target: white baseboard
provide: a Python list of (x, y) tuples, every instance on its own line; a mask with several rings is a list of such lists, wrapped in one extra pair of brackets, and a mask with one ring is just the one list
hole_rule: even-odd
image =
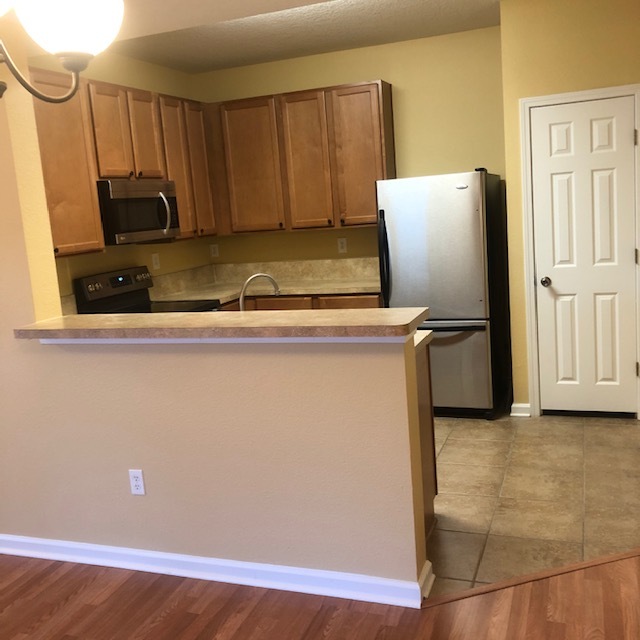
[(513, 417), (531, 417), (531, 404), (517, 404), (513, 403), (511, 407), (511, 411), (510, 415)]
[(221, 559), (84, 543), (0, 534), (0, 554), (13, 555), (119, 568), (214, 581), (343, 598), (419, 609), (423, 599), (430, 591), (434, 578), (430, 561), (426, 561), (419, 578), (416, 582), (374, 577), (365, 575)]

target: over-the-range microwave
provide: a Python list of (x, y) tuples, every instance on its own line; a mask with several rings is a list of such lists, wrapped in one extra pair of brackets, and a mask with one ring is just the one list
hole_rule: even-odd
[(97, 181), (98, 195), (105, 241), (107, 245), (165, 241), (175, 239), (180, 233), (175, 184), (169, 180), (146, 179), (142, 180), (111, 179)]

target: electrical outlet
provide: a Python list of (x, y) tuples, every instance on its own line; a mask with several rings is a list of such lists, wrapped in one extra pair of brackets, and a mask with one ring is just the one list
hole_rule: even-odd
[(142, 470), (138, 469), (130, 469), (129, 474), (131, 493), (133, 495), (146, 495), (143, 474)]
[(158, 253), (154, 253), (151, 255), (152, 263), (152, 267), (155, 271), (160, 269), (160, 257)]
[(219, 257), (219, 246), (216, 244), (211, 244), (209, 245), (210, 249), (210, 256), (211, 258), (215, 258)]
[(347, 239), (345, 238), (339, 238), (337, 242), (338, 242), (338, 253), (347, 253)]

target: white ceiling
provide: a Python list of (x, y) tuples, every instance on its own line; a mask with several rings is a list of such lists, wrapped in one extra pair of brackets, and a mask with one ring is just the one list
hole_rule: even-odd
[(125, 20), (119, 39), (111, 48), (114, 52), (190, 73), (195, 73), (347, 49), (382, 44), (499, 25), (499, 0), (208, 0), (125, 0)]

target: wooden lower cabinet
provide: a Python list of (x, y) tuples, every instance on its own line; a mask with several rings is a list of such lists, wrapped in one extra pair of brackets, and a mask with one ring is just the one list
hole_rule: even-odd
[(310, 296), (266, 296), (255, 298), (255, 310), (300, 310), (313, 308), (313, 298)]
[[(51, 104), (34, 98), (34, 108), (39, 141), (44, 183), (51, 226), (54, 249), (57, 256), (68, 255), (103, 250), (104, 242), (96, 187), (97, 173), (96, 161), (93, 143), (87, 84), (82, 80), (78, 93), (69, 101), (58, 104)], [(61, 95), (68, 90), (71, 80), (68, 74), (31, 69), (31, 79), (36, 88), (50, 95)]]
[(352, 309), (377, 308), (381, 306), (380, 301), (380, 296), (375, 294), (368, 295), (364, 294), (361, 295), (347, 295), (325, 296), (318, 296), (315, 300), (314, 308), (321, 309)]
[[(333, 295), (305, 296), (301, 295), (289, 296), (254, 296), (245, 298), (245, 310), (293, 310), (316, 309), (352, 309), (375, 308), (380, 307), (380, 296), (376, 294), (350, 294), (348, 295)], [(221, 311), (236, 311), (240, 309), (238, 300), (221, 305)]]

